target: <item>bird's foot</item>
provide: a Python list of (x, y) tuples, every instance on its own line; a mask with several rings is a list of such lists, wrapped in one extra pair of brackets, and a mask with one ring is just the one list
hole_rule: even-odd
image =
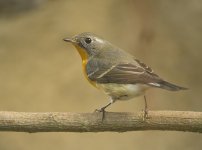
[(145, 107), (143, 111), (144, 112), (143, 117), (143, 121), (144, 121), (149, 118), (148, 115), (148, 108), (146, 96), (144, 94), (145, 106)]
[(105, 110), (107, 107), (111, 105), (114, 101), (112, 99), (108, 104), (103, 107), (99, 109), (96, 109), (95, 112), (99, 112), (100, 113), (101, 111), (102, 115), (102, 122), (104, 120), (106, 111)]
[(101, 120), (103, 121), (105, 117), (105, 114), (106, 112), (104, 107), (103, 107), (99, 109), (96, 109), (94, 112), (102, 113), (102, 119)]
[(149, 116), (148, 111), (149, 113), (148, 109), (144, 109), (143, 112), (144, 113), (143, 116), (143, 121), (144, 121), (149, 118)]

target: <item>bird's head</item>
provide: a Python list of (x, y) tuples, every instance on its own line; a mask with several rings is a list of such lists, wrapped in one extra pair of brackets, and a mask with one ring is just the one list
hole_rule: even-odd
[(72, 43), (75, 46), (79, 53), (82, 59), (85, 59), (89, 57), (89, 56), (93, 56), (99, 53), (103, 48), (105, 46), (109, 43), (100, 37), (92, 33), (88, 32), (85, 32), (74, 36), (71, 38), (67, 38), (63, 39), (64, 41)]

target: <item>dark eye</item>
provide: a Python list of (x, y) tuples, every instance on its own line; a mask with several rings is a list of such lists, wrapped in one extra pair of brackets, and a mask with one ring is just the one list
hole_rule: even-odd
[(92, 40), (89, 38), (85, 38), (85, 42), (88, 44), (90, 44)]

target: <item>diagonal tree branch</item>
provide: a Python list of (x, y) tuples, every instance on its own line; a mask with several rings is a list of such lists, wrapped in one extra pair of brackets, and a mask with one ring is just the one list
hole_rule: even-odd
[(101, 132), (108, 131), (123, 132), (128, 131), (159, 130), (180, 131), (197, 132), (202, 133), (202, 112), (178, 111), (149, 111), (149, 115), (147, 119), (143, 121), (143, 112), (136, 112), (132, 113), (124, 112), (106, 112), (104, 120), (102, 122), (102, 114), (97, 112), (95, 113), (74, 113), (66, 112), (68, 113), (56, 112), (37, 113), (27, 112), (12, 112), (2, 111), (0, 114), (0, 131), (7, 131), (28, 132), (32, 133), (33, 132)]

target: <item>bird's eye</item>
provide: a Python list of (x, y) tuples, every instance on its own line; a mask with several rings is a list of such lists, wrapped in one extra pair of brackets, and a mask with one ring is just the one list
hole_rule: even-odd
[(88, 44), (90, 44), (92, 40), (90, 39), (92, 38), (85, 38), (85, 42)]

